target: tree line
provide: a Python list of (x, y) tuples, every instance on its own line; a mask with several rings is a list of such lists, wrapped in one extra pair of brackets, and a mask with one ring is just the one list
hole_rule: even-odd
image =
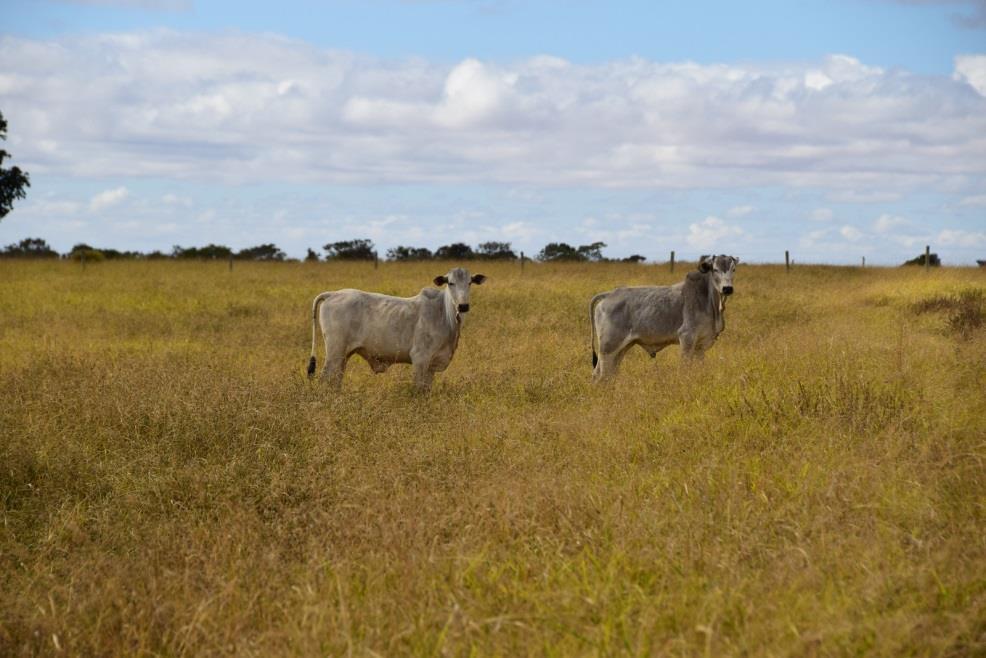
[[(134, 259), (174, 259), (278, 261), (292, 260), (272, 242), (237, 251), (225, 245), (208, 244), (202, 247), (183, 247), (176, 244), (169, 253), (154, 251), (145, 253), (136, 251), (122, 251), (110, 248), (99, 248), (83, 243), (77, 244), (67, 253), (61, 255), (40, 238), (27, 238), (17, 243), (13, 243), (0, 250), (0, 258), (59, 258), (90, 261)], [(436, 260), (515, 260), (519, 258), (509, 242), (487, 241), (474, 247), (460, 242), (444, 245), (433, 251), (425, 247), (399, 246), (387, 250), (385, 260), (398, 262)], [(373, 262), (380, 257), (371, 239), (356, 239), (329, 243), (323, 246), (324, 256), (309, 247), (304, 261), (364, 260)], [(606, 243), (600, 242), (577, 246), (553, 242), (546, 245), (534, 258), (541, 261), (601, 262), (610, 260), (601, 254)], [(643, 262), (644, 256), (636, 254), (620, 260), (627, 262)]]
[(264, 244), (237, 251), (223, 245), (210, 244), (203, 247), (183, 247), (175, 245), (169, 254), (158, 250), (150, 252), (124, 251), (106, 247), (97, 248), (85, 243), (76, 244), (69, 252), (61, 254), (53, 249), (42, 238), (28, 238), (16, 243), (10, 244), (0, 251), (0, 258), (62, 258), (72, 260), (85, 259), (91, 261), (141, 259), (149, 260), (164, 259), (224, 259), (282, 261), (287, 260), (286, 254), (273, 244)]

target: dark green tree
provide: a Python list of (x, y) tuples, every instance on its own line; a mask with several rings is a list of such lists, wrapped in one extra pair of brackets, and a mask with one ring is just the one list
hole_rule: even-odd
[(412, 261), (429, 260), (433, 258), (433, 254), (429, 249), (422, 247), (398, 246), (387, 251), (387, 259), (393, 261)]
[(575, 261), (584, 260), (584, 256), (577, 249), (566, 243), (549, 243), (537, 254), (537, 259), (543, 261)]
[(481, 259), (496, 260), (513, 260), (517, 259), (517, 255), (511, 248), (511, 242), (502, 242), (488, 241), (478, 245), (477, 252), (477, 257)]
[(73, 246), (65, 258), (72, 260), (79, 260), (84, 259), (89, 262), (103, 261), (107, 258), (102, 251), (91, 246), (85, 243), (80, 243)]
[(621, 260), (624, 262), (640, 263), (646, 261), (646, 256), (635, 254)]
[[(920, 255), (912, 259), (905, 261), (902, 265), (908, 266), (912, 265), (921, 266), (925, 266), (925, 254), (920, 254)], [(941, 267), (941, 262), (937, 253), (930, 253), (928, 257), (928, 262), (931, 267)]]
[(335, 242), (324, 245), (323, 248), (326, 252), (326, 260), (375, 260), (376, 256), (373, 242), (368, 239), (357, 239), (355, 240)]
[(56, 258), (60, 255), (50, 247), (45, 240), (38, 238), (26, 238), (17, 243), (10, 244), (0, 252), (0, 257), (7, 258)]
[(175, 245), (172, 252), (172, 257), (179, 259), (228, 259), (233, 252), (229, 247), (222, 245), (216, 245), (211, 243), (204, 247), (193, 247), (185, 248)]
[(100, 248), (93, 250), (100, 252), (106, 260), (130, 260), (142, 258), (145, 256), (138, 251), (121, 251), (110, 248)]
[(305, 259), (304, 258), (305, 262), (316, 262), (320, 260), (319, 255), (315, 251), (308, 247), (307, 252)]
[(475, 254), (470, 246), (463, 243), (453, 243), (453, 244), (441, 246), (435, 251), (434, 258), (437, 260), (470, 260), (475, 258)]
[(543, 248), (537, 257), (541, 261), (600, 261), (604, 259), (600, 250), (607, 245), (602, 242), (595, 242), (589, 245), (582, 245), (576, 248), (566, 243), (550, 243)]
[[(26, 197), (25, 188), (30, 186), (28, 174), (16, 166), (6, 169), (2, 167), (3, 161), (11, 155), (5, 150), (0, 148), (0, 221), (12, 210), (13, 202), (17, 199), (22, 199)], [(0, 140), (6, 141), (7, 129), (7, 122), (0, 111)]]
[(284, 261), (287, 255), (272, 243), (266, 243), (254, 247), (243, 249), (236, 253), (235, 258), (242, 260), (277, 261)]
[(607, 245), (602, 242), (595, 242), (589, 245), (582, 245), (578, 247), (578, 252), (585, 257), (581, 260), (600, 261), (604, 260), (601, 250)]

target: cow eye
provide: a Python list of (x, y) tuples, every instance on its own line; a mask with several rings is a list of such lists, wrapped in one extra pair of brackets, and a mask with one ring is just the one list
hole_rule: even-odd
[(448, 286), (449, 285), (450, 286), (454, 286), (455, 284), (453, 282), (449, 282)]

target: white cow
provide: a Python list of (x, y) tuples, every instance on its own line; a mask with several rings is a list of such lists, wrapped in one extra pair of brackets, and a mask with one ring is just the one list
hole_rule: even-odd
[(315, 297), (312, 308), (312, 351), (308, 369), (309, 377), (314, 374), (316, 367), (317, 324), (321, 325), (327, 356), (321, 377), (336, 387), (340, 387), (349, 356), (356, 354), (364, 358), (375, 373), (381, 373), (396, 362), (412, 364), (415, 386), (426, 391), (430, 389), (435, 372), (445, 371), (450, 362), (458, 344), (463, 314), (469, 311), (470, 285), (481, 285), (487, 278), (481, 274), (470, 276), (466, 269), (456, 268), (433, 280), (437, 288), (424, 288), (415, 297), (403, 298), (352, 289), (324, 292)]
[[(670, 286), (643, 286), (619, 288), (596, 295), (590, 302), (590, 316), (592, 345), (593, 381), (598, 381), (615, 375), (626, 352), (634, 345), (639, 345), (652, 356), (669, 345), (679, 343), (684, 357), (701, 358), (725, 328), (724, 311), (726, 298), (733, 293), (733, 278), (738, 258), (725, 255), (701, 257), (697, 272), (689, 272), (684, 281)], [(598, 357), (596, 350), (597, 327), (598, 331)]]

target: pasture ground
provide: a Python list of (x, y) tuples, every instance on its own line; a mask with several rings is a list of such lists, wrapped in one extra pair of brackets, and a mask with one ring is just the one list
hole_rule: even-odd
[(986, 328), (981, 326), (986, 270), (873, 268), (739, 266), (725, 332), (702, 364), (683, 366), (676, 346), (652, 359), (635, 349), (612, 385), (591, 387), (587, 302), (593, 293), (620, 285), (677, 282), (685, 269), (617, 264), (541, 265), (474, 264), (491, 279), (474, 292), (458, 353), (429, 398), (413, 393), (407, 366), (376, 376), (356, 358), (340, 395), (306, 381), (312, 297), (320, 291), (349, 286), (409, 296), (448, 268), (439, 264), (253, 264), (146, 262), (90, 264), (0, 261), (0, 655), (501, 655), (952, 655), (986, 654)]

